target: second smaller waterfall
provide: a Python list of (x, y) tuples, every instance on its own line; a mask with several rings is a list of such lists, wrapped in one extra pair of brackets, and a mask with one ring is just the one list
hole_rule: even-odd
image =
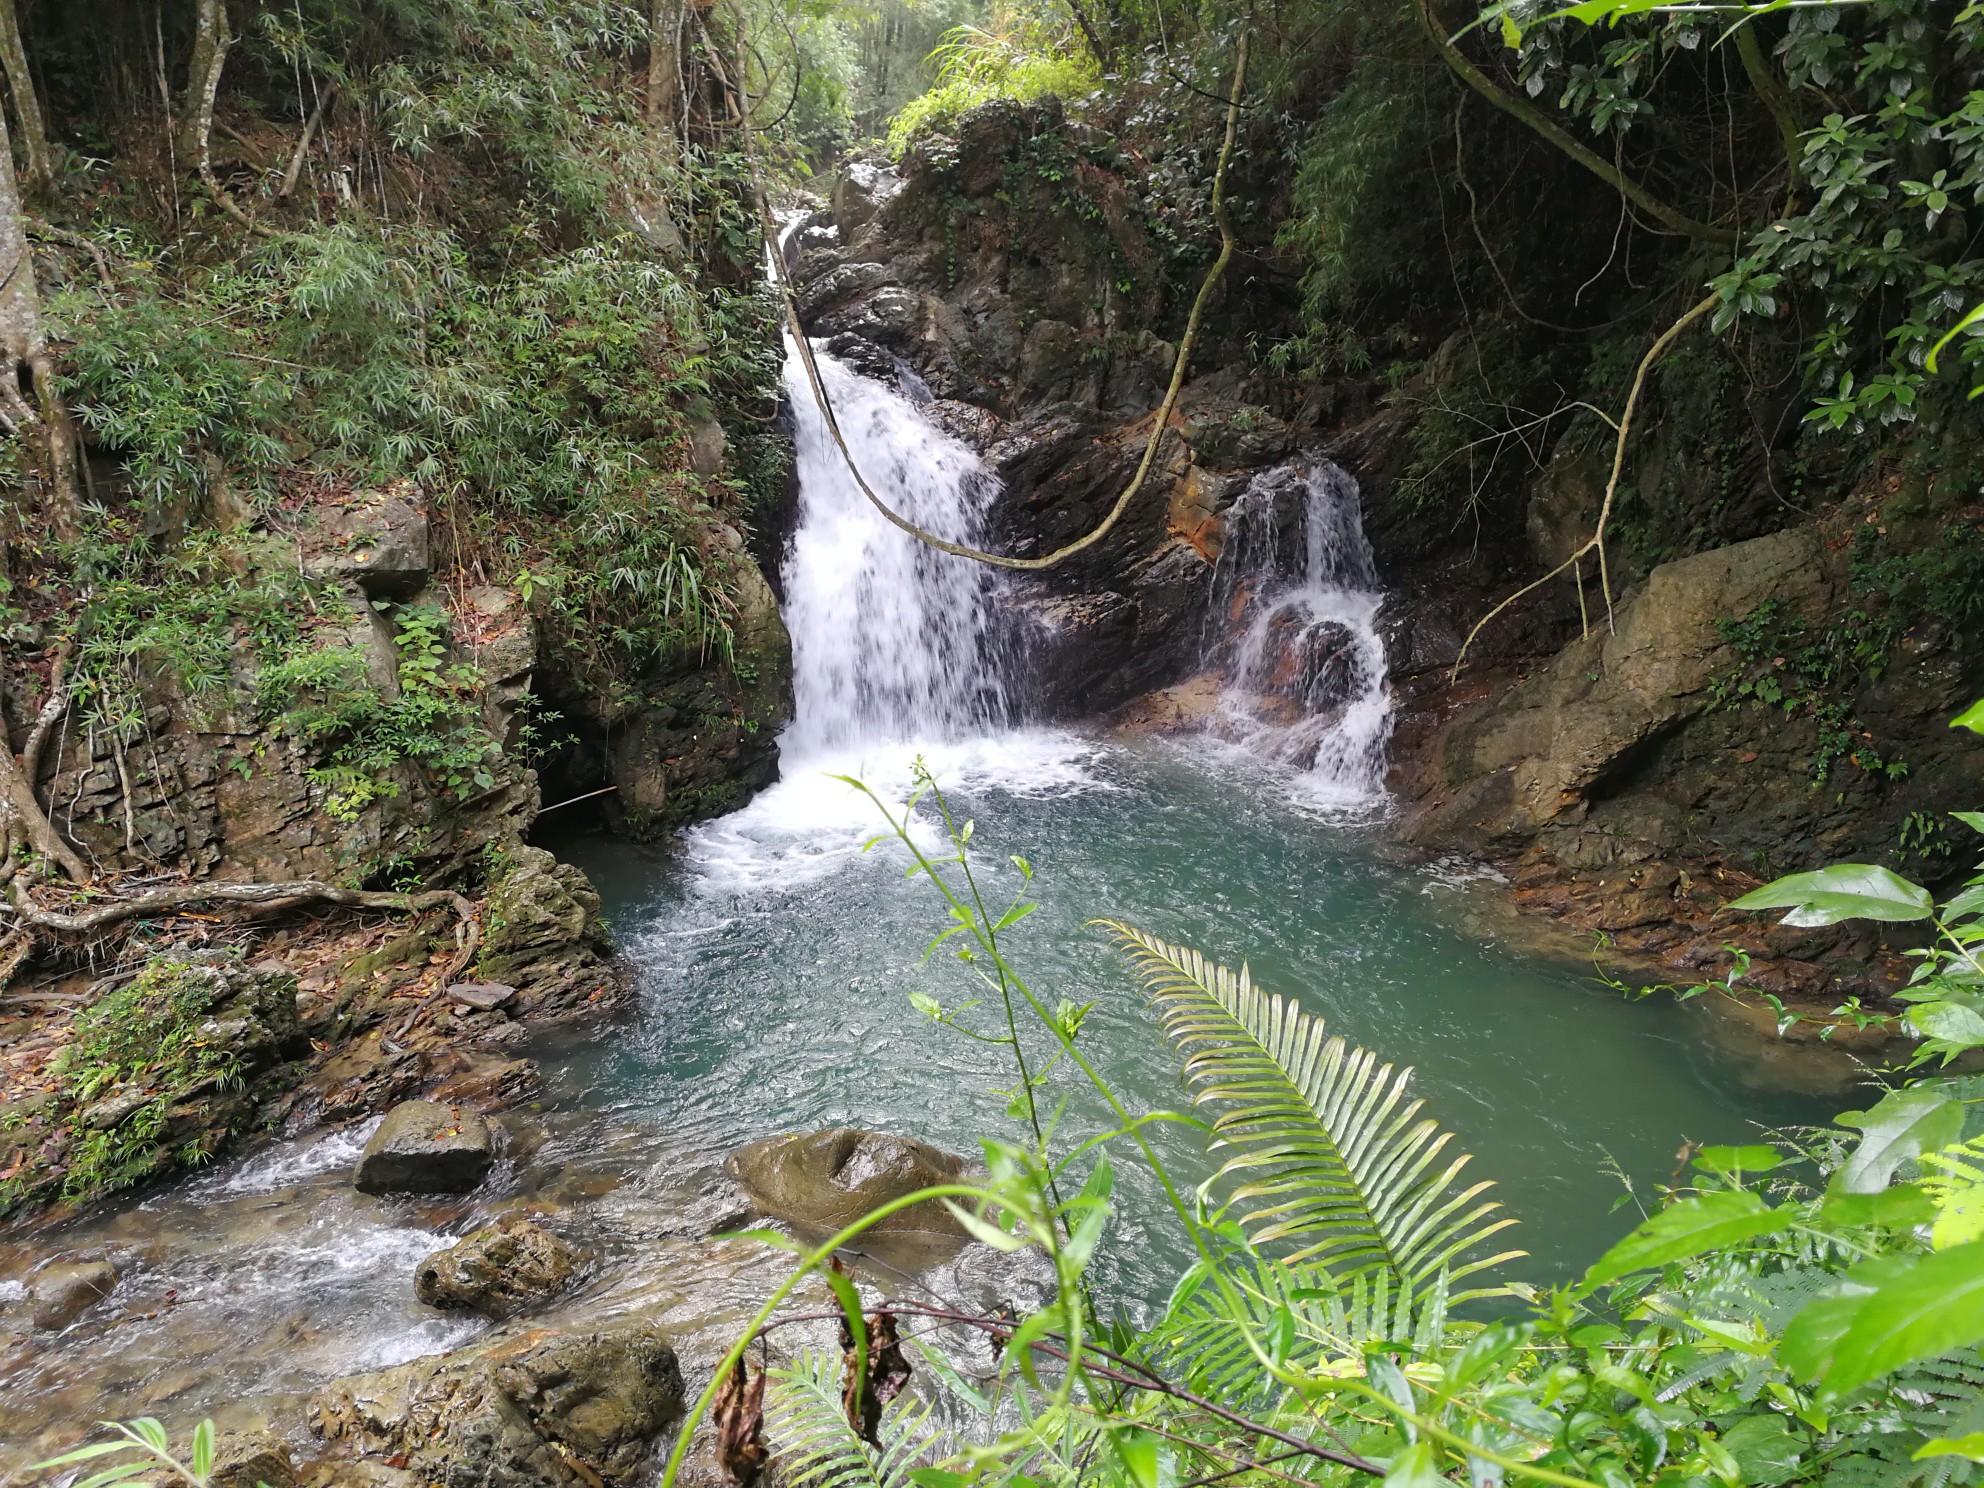
[(1227, 514), (1216, 591), (1227, 639), (1223, 644), (1225, 688), (1212, 723), (1214, 731), (1258, 753), (1305, 770), (1314, 785), (1333, 797), (1365, 798), (1380, 792), (1392, 719), (1384, 646), (1375, 625), (1383, 597), (1362, 523), (1358, 486), (1351, 476), (1326, 460), (1294, 461), (1256, 476)]

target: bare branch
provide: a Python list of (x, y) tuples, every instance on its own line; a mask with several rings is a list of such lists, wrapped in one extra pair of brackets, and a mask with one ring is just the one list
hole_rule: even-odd
[(1579, 563), (1584, 556), (1595, 551), (1599, 558), (1601, 585), (1606, 605), (1609, 629), (1612, 619), (1613, 603), (1604, 541), (1609, 518), (1622, 472), (1625, 451), (1637, 403), (1652, 365), (1688, 327), (1722, 301), (1719, 293), (1712, 293), (1683, 314), (1650, 347), (1639, 364), (1622, 414), (1618, 421), (1611, 468), (1593, 536), (1556, 567), (1499, 602), (1471, 628), (1458, 653), (1449, 680), (1457, 680), (1469, 648), (1486, 625), (1521, 598)]

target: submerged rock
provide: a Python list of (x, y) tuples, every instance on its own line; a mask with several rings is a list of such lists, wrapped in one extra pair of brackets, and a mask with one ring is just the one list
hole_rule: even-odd
[(533, 1330), (455, 1353), (335, 1382), (318, 1391), (310, 1402), (313, 1424), (340, 1454), (403, 1466), (423, 1482), (466, 1488), (598, 1488), (598, 1484), (629, 1485), (643, 1478), (657, 1437), (682, 1411), (682, 1379), (673, 1347), (653, 1326), (637, 1322), (584, 1333), (562, 1334)]
[[(743, 1185), (765, 1213), (794, 1224), (826, 1232), (835, 1231), (884, 1204), (925, 1187), (950, 1182), (963, 1170), (963, 1160), (917, 1140), (851, 1128), (835, 1129), (770, 1138), (733, 1151), (726, 1160), (726, 1170)], [(964, 1237), (964, 1228), (938, 1201), (925, 1201), (888, 1217), (876, 1226), (877, 1233)]]
[(117, 1274), (108, 1262), (90, 1262), (56, 1262), (42, 1268), (29, 1280), (29, 1292), (33, 1305), (32, 1318), (35, 1328), (46, 1331), (58, 1331), (67, 1327), (97, 1302), (110, 1294), (116, 1286)]
[(494, 1135), (488, 1123), (479, 1114), (431, 1101), (409, 1101), (392, 1108), (367, 1144), (354, 1175), (354, 1185), (361, 1193), (459, 1193), (474, 1190), (487, 1175), (495, 1157)]
[(514, 1216), (472, 1233), (457, 1244), (424, 1260), (415, 1272), (415, 1294), (420, 1302), (440, 1308), (472, 1310), (501, 1321), (566, 1289), (583, 1259), (583, 1253), (568, 1241), (520, 1216)]

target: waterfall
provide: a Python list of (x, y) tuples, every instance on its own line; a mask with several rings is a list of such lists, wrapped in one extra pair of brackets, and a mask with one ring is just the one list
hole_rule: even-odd
[(1217, 615), (1230, 626), (1218, 649), (1224, 652), (1225, 686), (1212, 725), (1214, 731), (1258, 753), (1307, 771), (1307, 783), (1331, 799), (1366, 799), (1380, 792), (1392, 719), (1384, 645), (1374, 626), (1383, 599), (1370, 546), (1363, 531), (1358, 487), (1352, 476), (1325, 460), (1293, 462), (1255, 476), (1227, 514), (1215, 585)]
[[(790, 340), (783, 379), (794, 414), (799, 509), (784, 572), (785, 619), (793, 641), (795, 717), (780, 742), (788, 764), (874, 743), (917, 739), (955, 739), (989, 731), (1006, 720), (1006, 699), (993, 658), (992, 610), (999, 576), (985, 565), (939, 552), (891, 525), (862, 494), (825, 424)], [(815, 353), (820, 374), (841, 430), (871, 487), (892, 508), (926, 530), (953, 541), (975, 543), (998, 484), (970, 448), (940, 429), (912, 402), (823, 353)]]

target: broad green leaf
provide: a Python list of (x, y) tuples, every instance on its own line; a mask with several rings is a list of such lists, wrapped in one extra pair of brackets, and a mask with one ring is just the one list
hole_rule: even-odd
[(1746, 1483), (1761, 1488), (1783, 1483), (1796, 1476), (1801, 1457), (1808, 1444), (1791, 1430), (1782, 1415), (1747, 1415), (1722, 1435), (1721, 1444), (1735, 1457)]
[(1001, 1229), (947, 1197), (942, 1202), (972, 1236), (998, 1250), (1011, 1253), (1023, 1249), (1029, 1243), (1024, 1236), (1016, 1235)]
[[(1984, 834), (1984, 812), (1962, 811), (1949, 813), (1952, 817), (1979, 832)], [(1980, 703), (1977, 708), (1984, 709), (1984, 703)]]
[(1895, 1184), (1874, 1193), (1828, 1192), (1815, 1217), (1822, 1224), (1844, 1228), (1877, 1225), (1905, 1229), (1932, 1222), (1938, 1212), (1934, 1200), (1920, 1184)]
[(1111, 1444), (1135, 1488), (1159, 1488), (1159, 1462), (1158, 1447), (1161, 1439), (1152, 1433), (1135, 1427), (1120, 1427), (1109, 1432)]
[(971, 1481), (968, 1475), (936, 1468), (913, 1468), (909, 1474), (909, 1480), (919, 1488), (965, 1488)]
[(195, 1477), (204, 1479), (212, 1473), (215, 1443), (214, 1425), (211, 1419), (203, 1419), (196, 1428), (191, 1445), (189, 1465)]
[(1929, 892), (1881, 866), (1858, 864), (1841, 864), (1781, 878), (1731, 902), (1728, 908), (1744, 910), (1787, 908), (1791, 910), (1782, 923), (1796, 927), (1817, 927), (1857, 918), (1893, 922), (1914, 921), (1932, 916), (1934, 904)]
[(130, 1450), (134, 1444), (126, 1439), (118, 1441), (93, 1443), (51, 1459), (31, 1464), (28, 1470), (37, 1471), (70, 1465), (112, 1453)]
[(1779, 1355), (1799, 1376), (1814, 1381), (1825, 1394), (1837, 1396), (1902, 1367), (1984, 1340), (1984, 1241), (1916, 1258), (1882, 1260), (1851, 1271), (1841, 1292), (1812, 1302), (1791, 1321)]
[(1761, 1174), (1779, 1167), (1784, 1159), (1779, 1150), (1769, 1145), (1754, 1144), (1738, 1146), (1718, 1145), (1703, 1146), (1693, 1160), (1694, 1165), (1709, 1171), (1724, 1175), (1742, 1172)]
[(1984, 1013), (1966, 1003), (1946, 1000), (1919, 1004), (1908, 1009), (1906, 1016), (1909, 1023), (1924, 1036), (1957, 1046), (1971, 1046), (1984, 1045)]
[(1951, 726), (1965, 728), (1984, 735), (1984, 700), (1981, 700), (1951, 721)]
[(1772, 1209), (1755, 1193), (1738, 1190), (1702, 1194), (1682, 1200), (1653, 1215), (1611, 1248), (1589, 1271), (1576, 1290), (1581, 1295), (1633, 1271), (1652, 1269), (1786, 1228), (1796, 1216), (1791, 1209)]
[(1984, 1462), (1984, 1431), (1953, 1438), (1933, 1438), (1917, 1449), (1912, 1460), (1922, 1461), (1941, 1456), (1959, 1456), (1974, 1462)]
[(1383, 1481), (1384, 1488), (1451, 1488), (1440, 1472), (1431, 1442), (1421, 1441), (1410, 1445), (1393, 1457)]
[(90, 1475), (75, 1484), (71, 1488), (106, 1488), (110, 1485), (146, 1474), (161, 1471), (160, 1464), (152, 1460), (144, 1460), (118, 1465)]
[(839, 1269), (828, 1269), (821, 1273), (839, 1302), (852, 1344), (853, 1358), (850, 1379), (866, 1380), (868, 1376), (868, 1332), (858, 1292), (852, 1280)]
[(1859, 1129), (1864, 1135), (1848, 1161), (1834, 1175), (1829, 1186), (1832, 1192), (1870, 1194), (1886, 1187), (1899, 1167), (1929, 1151), (1953, 1144), (1962, 1136), (1963, 1108), (1941, 1089), (1920, 1085), (1892, 1091), (1868, 1111), (1844, 1112), (1836, 1118), (1838, 1124)]

